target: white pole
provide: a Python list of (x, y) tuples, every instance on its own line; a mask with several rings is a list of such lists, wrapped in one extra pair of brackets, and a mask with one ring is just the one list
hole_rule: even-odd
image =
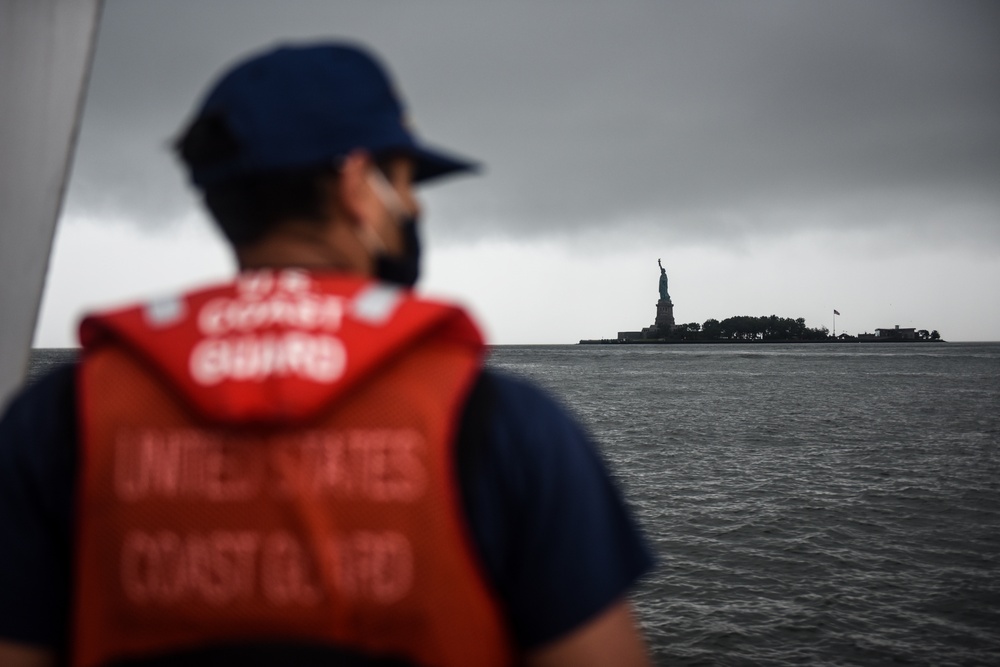
[(0, 319), (0, 409), (24, 377), (44, 285), (52, 241), (66, 183), (95, 41), (102, 0), (3, 0), (0, 4)]

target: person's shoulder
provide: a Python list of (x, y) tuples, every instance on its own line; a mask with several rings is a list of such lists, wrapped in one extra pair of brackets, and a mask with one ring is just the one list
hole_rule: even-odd
[(560, 423), (567, 422), (575, 422), (573, 415), (552, 393), (530, 380), (486, 367), (481, 374), (479, 384), (496, 411), (503, 417), (517, 419), (540, 418)]
[(565, 465), (565, 459), (598, 458), (597, 449), (585, 427), (572, 411), (548, 390), (530, 380), (493, 369), (484, 369), (470, 404), (474, 411), (478, 411), (489, 429), (489, 439), (500, 455), (511, 459), (511, 463), (518, 462), (517, 467), (550, 468)]
[(47, 414), (67, 409), (72, 410), (74, 399), (76, 362), (61, 365), (48, 372), (40, 378), (27, 384), (14, 396), (6, 407), (3, 414), (3, 422), (17, 425), (26, 420), (33, 421), (44, 419)]
[(582, 423), (551, 393), (534, 382), (488, 368), (481, 375), (470, 401), (458, 459), (471, 526), (491, 579), (503, 603), (518, 645), (525, 649), (541, 646), (592, 619), (619, 599), (652, 564), (651, 555), (596, 444)]
[(13, 642), (53, 648), (59, 648), (64, 641), (69, 588), (71, 521), (76, 459), (75, 365), (58, 367), (24, 388), (9, 404), (0, 422), (0, 545), (0, 590), (6, 591), (0, 602), (0, 638)]
[(11, 400), (0, 420), (0, 463), (6, 474), (15, 475), (29, 471), (59, 470), (61, 475), (72, 466), (76, 428), (76, 363), (60, 366), (27, 385)]
[(481, 381), (490, 383), (499, 391), (510, 397), (539, 398), (551, 399), (549, 393), (542, 389), (534, 382), (526, 378), (508, 373), (494, 368), (486, 367), (481, 374)]

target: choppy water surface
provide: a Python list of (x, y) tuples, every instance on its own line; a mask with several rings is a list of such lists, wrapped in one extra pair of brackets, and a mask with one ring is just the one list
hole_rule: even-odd
[(595, 435), (649, 535), (660, 561), (658, 570), (644, 582), (635, 599), (659, 664), (716, 665), (866, 664), (977, 665), (1000, 664), (1000, 344), (900, 344), (896, 345), (608, 346), (497, 347), (490, 365), (533, 378), (553, 391), (581, 417)]
[[(661, 562), (634, 597), (658, 664), (705, 665), (1000, 665), (1000, 344), (901, 344), (897, 345), (581, 346), (496, 347), (490, 365), (533, 378), (554, 392), (590, 427), (646, 530)], [(31, 376), (74, 356), (70, 351), (35, 351)]]

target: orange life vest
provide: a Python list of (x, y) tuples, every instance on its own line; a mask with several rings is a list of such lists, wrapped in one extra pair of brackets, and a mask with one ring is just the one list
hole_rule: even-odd
[(381, 656), (398, 656), (422, 665), (504, 665), (513, 662), (507, 632), (475, 554), (462, 514), (452, 451), (460, 412), (481, 364), (483, 345), (474, 324), (456, 307), (422, 301), (384, 285), (338, 276), (289, 271), (246, 273), (230, 285), (87, 319), (80, 325), (84, 352), (80, 375), (81, 458), (76, 559), (73, 663), (85, 667), (116, 659), (251, 640), (323, 643)]

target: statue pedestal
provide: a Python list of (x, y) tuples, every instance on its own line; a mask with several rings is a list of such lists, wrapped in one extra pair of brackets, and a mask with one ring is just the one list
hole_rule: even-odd
[(660, 299), (656, 305), (657, 310), (654, 325), (658, 329), (665, 334), (671, 330), (675, 326), (675, 322), (673, 312), (673, 304), (669, 297), (666, 299)]
[[(673, 313), (673, 302), (668, 298), (666, 299), (661, 299), (656, 303), (657, 312), (654, 324), (645, 328), (638, 334), (637, 338), (649, 340), (665, 338), (674, 327), (675, 323)], [(619, 333), (619, 338), (623, 337), (623, 333)]]

